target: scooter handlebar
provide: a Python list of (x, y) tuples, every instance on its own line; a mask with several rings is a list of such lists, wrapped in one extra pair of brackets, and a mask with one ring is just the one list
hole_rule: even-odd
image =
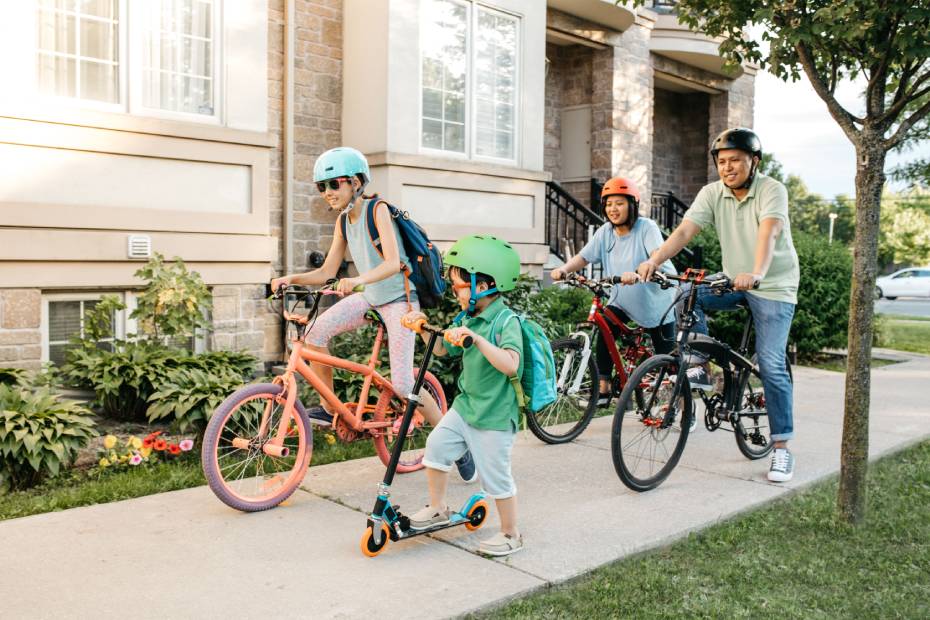
[(473, 344), (473, 340), (471, 336), (465, 336), (457, 340), (451, 339), (450, 332), (429, 324), (425, 318), (419, 318), (412, 320), (408, 320), (407, 317), (402, 317), (401, 322), (402, 326), (417, 333), (425, 332), (439, 335), (452, 345), (467, 348)]

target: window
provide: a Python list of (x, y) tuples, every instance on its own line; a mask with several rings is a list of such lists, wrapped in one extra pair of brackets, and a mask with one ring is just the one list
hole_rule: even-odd
[(178, 112), (213, 115), (214, 111), (213, 0), (151, 0), (144, 4), (142, 75), (142, 99), (145, 107)]
[[(59, 365), (64, 363), (67, 349), (71, 346), (71, 337), (84, 335), (84, 319), (87, 313), (97, 305), (102, 295), (56, 295), (45, 298), (43, 306), (43, 330), (47, 336), (43, 339), (43, 360), (53, 362)], [(112, 334), (98, 342), (99, 348), (111, 349), (113, 340), (124, 334), (125, 311), (114, 313), (110, 320), (114, 329)]]
[(122, 111), (204, 120), (217, 117), (219, 42), (222, 38), (218, 32), (219, 0), (38, 0), (36, 7), (36, 89), (39, 94), (76, 100), (92, 105), (104, 104)]
[(37, 9), (37, 27), (36, 74), (38, 91), (44, 94), (111, 103), (119, 103), (119, 16), (117, 0), (40, 0)]
[(421, 147), (469, 157), (516, 161), (516, 126), (518, 30), (519, 18), (480, 5), (453, 0), (429, 0), (424, 6), (421, 36)]
[(910, 278), (915, 276), (915, 272), (910, 270), (909, 271), (905, 271), (900, 273), (897, 275), (893, 276), (895, 280), (896, 279)]

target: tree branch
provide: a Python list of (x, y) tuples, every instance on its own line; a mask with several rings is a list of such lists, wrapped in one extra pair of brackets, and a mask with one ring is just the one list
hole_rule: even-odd
[(804, 43), (800, 42), (795, 45), (800, 62), (812, 85), (819, 96), (827, 105), (828, 109), (833, 117), (853, 144), (857, 144), (861, 132), (854, 127), (856, 122), (861, 124), (865, 121), (854, 116), (842, 106), (828, 89), (817, 71), (814, 59), (809, 48)]
[(901, 124), (892, 136), (883, 143), (887, 151), (897, 146), (906, 139), (908, 131), (917, 123), (927, 116), (930, 111), (930, 101), (927, 101), (904, 121)]
[(905, 94), (907, 90), (908, 84), (904, 81), (905, 77), (902, 73), (902, 80), (895, 97), (895, 103), (884, 112), (876, 121), (880, 123), (893, 120), (908, 104), (916, 100), (930, 92), (930, 86), (917, 90), (930, 76), (930, 69), (928, 71), (916, 78), (911, 86), (910, 93)]

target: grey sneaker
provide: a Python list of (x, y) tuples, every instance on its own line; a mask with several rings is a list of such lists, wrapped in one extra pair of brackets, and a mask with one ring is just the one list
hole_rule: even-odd
[(695, 366), (688, 369), (686, 374), (691, 388), (693, 390), (711, 390), (713, 387), (710, 378), (702, 366)]
[(499, 532), (490, 538), (480, 542), (479, 547), (479, 552), (486, 555), (493, 556), (504, 556), (509, 555), (523, 549), (524, 545), (522, 535), (517, 537), (512, 537), (502, 532)]
[(788, 449), (784, 448), (776, 448), (772, 455), (770, 469), (767, 476), (769, 481), (778, 482), (786, 482), (791, 480), (793, 476), (795, 460), (794, 457)]
[(449, 523), (450, 510), (447, 508), (440, 510), (428, 505), (410, 516), (410, 527), (415, 530), (422, 530), (437, 526), (444, 525)]
[(307, 414), (311, 424), (321, 426), (330, 426), (332, 423), (333, 416), (327, 412), (320, 406), (314, 406), (307, 409)]

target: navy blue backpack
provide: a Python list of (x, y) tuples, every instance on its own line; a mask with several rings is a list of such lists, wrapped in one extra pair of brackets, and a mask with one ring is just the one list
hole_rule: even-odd
[[(437, 308), (447, 285), (443, 277), (443, 264), (441, 254), (429, 239), (422, 227), (412, 220), (407, 212), (397, 208), (376, 196), (367, 202), (365, 208), (367, 220), (367, 229), (373, 245), (379, 255), (383, 258), (380, 236), (375, 221), (375, 208), (379, 202), (385, 204), (398, 228), (404, 249), (411, 264), (401, 266), (404, 277), (414, 284), (421, 308)], [(343, 238), (347, 239), (347, 222), (344, 214), (340, 221)]]

